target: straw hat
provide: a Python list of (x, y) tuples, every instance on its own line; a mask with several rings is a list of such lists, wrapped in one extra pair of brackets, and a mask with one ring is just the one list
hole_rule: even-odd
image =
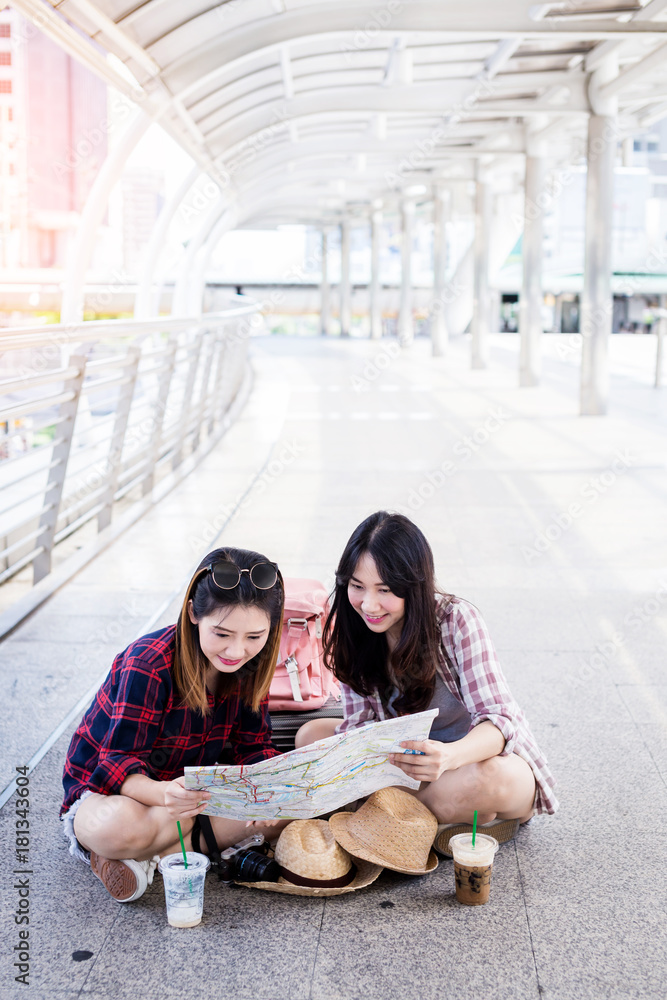
[(275, 849), (275, 859), (281, 866), (282, 874), (278, 882), (240, 882), (236, 884), (270, 891), (303, 896), (331, 896), (351, 892), (370, 884), (377, 879), (382, 870), (381, 866), (364, 860), (353, 862), (348, 853), (338, 845), (327, 821), (318, 819), (308, 820), (296, 820), (288, 824), (281, 833)]
[(438, 822), (430, 810), (414, 796), (398, 788), (388, 787), (373, 793), (356, 812), (339, 812), (331, 816), (329, 822), (336, 839), (355, 859), (360, 858), (405, 874), (424, 874), (433, 871), (438, 865), (437, 855), (430, 849), (437, 832)]

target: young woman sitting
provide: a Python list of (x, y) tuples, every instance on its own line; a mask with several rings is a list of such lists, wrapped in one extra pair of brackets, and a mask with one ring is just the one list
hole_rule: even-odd
[[(283, 580), (276, 566), (259, 553), (226, 547), (207, 554), (190, 581), (177, 624), (143, 636), (119, 654), (71, 740), (63, 776), (65, 795), (61, 809), (71, 853), (87, 863), (117, 901), (129, 902), (142, 896), (161, 856), (180, 850), (176, 820), (180, 821), (186, 848), (206, 852), (205, 843), (199, 844), (198, 818), (211, 794), (184, 788), (183, 767), (216, 764), (228, 740), (235, 764), (250, 764), (280, 754), (271, 741), (268, 693), (279, 650), (284, 600)], [(241, 839), (248, 824), (263, 833), (271, 825), (274, 833), (285, 823), (250, 824), (211, 816), (212, 829), (221, 850)]]
[(417, 755), (393, 754), (390, 761), (421, 784), (416, 796), (435, 814), (440, 824), (471, 823), (476, 809), (479, 824), (505, 823), (498, 839), (507, 839), (536, 813), (555, 813), (554, 781), (519, 706), (510, 693), (484, 622), (473, 604), (437, 589), (432, 551), (421, 530), (405, 516), (381, 511), (368, 517), (352, 534), (338, 565), (332, 612), (324, 629), (325, 657), (342, 685), (344, 721), (326, 719), (309, 721), (297, 732), (297, 747), (366, 723), (437, 708), (429, 739), (422, 742), (403, 742), (401, 747), (422, 752)]

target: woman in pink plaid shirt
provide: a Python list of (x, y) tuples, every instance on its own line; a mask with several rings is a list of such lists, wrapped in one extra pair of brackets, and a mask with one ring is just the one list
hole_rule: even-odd
[(352, 534), (338, 566), (332, 611), (324, 631), (325, 657), (342, 685), (344, 721), (325, 719), (305, 723), (297, 735), (297, 746), (374, 721), (439, 708), (428, 739), (422, 742), (404, 741), (401, 746), (416, 753), (391, 755), (391, 762), (422, 783), (416, 794), (444, 825), (470, 824), (477, 809), (479, 824), (489, 824), (496, 839), (507, 840), (536, 813), (553, 813), (559, 805), (553, 793), (554, 781), (523, 714), (509, 690), (485, 624), (475, 606), (437, 589), (432, 551), (421, 530), (405, 516), (381, 511), (369, 516)]

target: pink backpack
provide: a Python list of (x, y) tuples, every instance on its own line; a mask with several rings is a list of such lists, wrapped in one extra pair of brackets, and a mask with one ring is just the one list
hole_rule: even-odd
[(323, 585), (317, 580), (288, 578), (285, 582), (285, 605), (279, 657), (269, 693), (269, 711), (307, 711), (321, 708), (331, 695), (339, 700), (340, 694), (337, 682), (323, 661), (322, 630), (329, 611), (328, 595)]

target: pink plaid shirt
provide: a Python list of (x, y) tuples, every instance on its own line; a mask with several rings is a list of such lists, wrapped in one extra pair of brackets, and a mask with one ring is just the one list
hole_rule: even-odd
[[(476, 608), (464, 600), (455, 597), (450, 603), (438, 601), (437, 616), (441, 626), (442, 641), (439, 653), (439, 669), (448, 688), (465, 706), (471, 717), (471, 728), (488, 719), (502, 732), (506, 742), (500, 757), (515, 753), (527, 761), (534, 772), (537, 787), (535, 805), (537, 813), (554, 813), (559, 805), (553, 791), (555, 784), (546, 760), (538, 747), (522, 711), (511, 695), (485, 624)], [(388, 717), (377, 690), (369, 697), (358, 694), (345, 684), (340, 684), (345, 718), (335, 731), (342, 732), (375, 721), (382, 721)]]

